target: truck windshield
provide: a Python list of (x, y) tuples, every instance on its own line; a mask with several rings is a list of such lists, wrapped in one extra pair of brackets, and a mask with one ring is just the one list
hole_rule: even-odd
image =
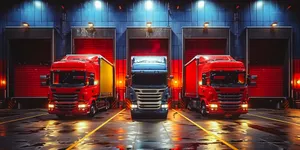
[(81, 71), (63, 71), (59, 72), (52, 72), (51, 75), (51, 85), (54, 86), (67, 87), (84, 86), (85, 84), (85, 72)]
[(132, 75), (132, 84), (135, 85), (142, 85), (157, 86), (166, 85), (167, 83), (167, 74), (137, 74), (139, 73)]
[(246, 82), (244, 81), (246, 80), (245, 76), (245, 72), (226, 71), (218, 72), (220, 71), (213, 71), (215, 72), (211, 72), (210, 81), (211, 85), (214, 86), (241, 86), (245, 85)]

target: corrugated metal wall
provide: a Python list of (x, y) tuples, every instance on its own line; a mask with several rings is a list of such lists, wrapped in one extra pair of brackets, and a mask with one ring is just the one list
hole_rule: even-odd
[[(3, 18), (0, 23), (2, 28), (6, 26), (20, 26), (24, 20), (32, 26), (48, 26), (56, 28), (60, 36), (57, 36), (57, 45), (55, 50), (57, 55), (62, 55), (71, 51), (71, 41), (69, 36), (70, 26), (87, 26), (88, 22), (93, 22), (95, 26), (112, 26), (116, 27), (116, 52), (117, 78), (119, 86), (124, 86), (125, 63), (126, 51), (126, 28), (129, 26), (140, 26), (145, 27), (147, 22), (152, 22), (152, 26), (169, 26), (172, 30), (172, 60), (173, 74), (178, 77), (178, 82), (181, 83), (182, 65), (181, 67), (182, 55), (182, 26), (203, 26), (203, 22), (209, 22), (209, 26), (229, 26), (232, 34), (230, 50), (233, 57), (241, 60), (245, 59), (245, 53), (244, 39), (242, 35), (246, 26), (269, 26), (273, 21), (277, 21), (279, 26), (293, 26), (294, 34), (294, 42), (293, 49), (295, 58), (300, 58), (300, 44), (299, 40), (300, 34), (299, 17), (296, 16), (298, 11), (296, 3), (292, 3), (290, 8), (290, 2), (282, 0), (276, 1), (209, 1), (199, 4), (199, 1), (173, 1), (169, 2), (165, 1), (153, 0), (152, 9), (146, 9), (145, 0), (128, 2), (124, 1), (100, 1), (101, 5), (96, 7), (93, 1), (69, 1), (65, 0), (57, 1), (35, 1), (31, 0), (11, 5), (5, 6), (6, 9), (1, 14)], [(66, 22), (63, 22), (64, 19), (61, 8), (61, 3), (69, 3), (64, 5), (66, 13)], [(0, 45), (2, 49), (0, 54), (3, 56), (4, 45), (1, 39)], [(236, 4), (240, 7), (236, 10)], [(0, 31), (1, 36), (4, 31)], [(60, 58), (61, 56), (55, 57)]]

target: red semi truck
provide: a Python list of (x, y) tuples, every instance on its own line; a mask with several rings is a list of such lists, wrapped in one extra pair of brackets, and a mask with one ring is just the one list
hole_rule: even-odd
[(229, 55), (197, 55), (190, 61), (184, 66), (185, 72), (185, 89), (184, 94), (187, 101), (187, 108), (193, 110), (197, 110), (204, 116), (209, 114), (214, 115), (229, 115), (233, 117), (237, 117), (248, 112), (248, 86), (247, 86), (250, 81), (246, 75), (244, 63), (235, 60)]
[(113, 65), (103, 57), (101, 55), (83, 54), (74, 54), (70, 55), (66, 55), (62, 60), (53, 63), (51, 67), (50, 74), (51, 75), (41, 76), (42, 84), (43, 85), (49, 86), (48, 97), (48, 114), (55, 114), (59, 117), (63, 117), (67, 115), (88, 115), (93, 117), (98, 110), (102, 109), (106, 110), (110, 108), (111, 101), (114, 96), (114, 78)]

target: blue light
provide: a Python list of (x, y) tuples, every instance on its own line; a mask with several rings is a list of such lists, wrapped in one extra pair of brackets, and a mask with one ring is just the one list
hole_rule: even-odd
[(198, 1), (198, 8), (204, 8), (205, 2), (202, 0), (200, 1)]
[(95, 0), (97, 1), (94, 1), (94, 5), (96, 9), (101, 9), (102, 4), (101, 3), (99, 0)]
[(257, 8), (259, 8), (263, 7), (264, 4), (263, 1), (257, 1), (256, 4)]
[(152, 10), (153, 8), (153, 2), (151, 0), (147, 0), (145, 3), (145, 9), (148, 10)]
[(42, 2), (40, 1), (34, 1), (34, 5), (38, 8), (41, 8), (42, 4)]

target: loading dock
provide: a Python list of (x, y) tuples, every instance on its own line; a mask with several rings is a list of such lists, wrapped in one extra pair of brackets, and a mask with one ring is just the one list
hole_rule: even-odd
[[(6, 45), (6, 55), (8, 59), (7, 64), (7, 70), (6, 79), (7, 87), (6, 94), (9, 101), (13, 103), (11, 106), (13, 107), (15, 103), (13, 102), (17, 102), (18, 108), (22, 107), (27, 108), (33, 108), (42, 106), (46, 108), (47, 94), (47, 88), (40, 86), (40, 75), (47, 74), (49, 71), (51, 63), (54, 61), (55, 54), (54, 51), (54, 31), (52, 28), (38, 27), (30, 28), (10, 27), (6, 27), (5, 31)], [(38, 55), (40, 57), (35, 57)]]
[[(97, 54), (101, 55), (109, 61), (115, 66), (116, 66), (116, 31), (114, 27), (78, 27), (74, 26), (71, 30), (71, 53), (74, 54)], [(114, 72), (115, 76), (114, 81), (114, 95), (116, 95), (116, 67), (114, 67)], [(118, 99), (115, 99), (112, 103), (111, 107), (115, 108), (118, 107)]]
[[(202, 27), (183, 27), (182, 30), (182, 52), (183, 56), (182, 61), (182, 67), (193, 58), (197, 55), (222, 55), (229, 54), (230, 56), (230, 28), (228, 27), (210, 27), (206, 28)], [(182, 78), (184, 84), (185, 82), (185, 72), (183, 69), (182, 74)], [(184, 101), (181, 101), (181, 107), (185, 107), (186, 105)], [(183, 83), (183, 89), (182, 90), (184, 94), (185, 92), (185, 88)]]
[(257, 77), (256, 85), (252, 86), (249, 86), (249, 96), (252, 107), (275, 107), (279, 108), (281, 103), (285, 100), (292, 97), (291, 79), (293, 73), (292, 64), (292, 27), (246, 27), (246, 60), (247, 74), (256, 75)]
[[(172, 71), (171, 64), (172, 60), (171, 49), (171, 28), (165, 27), (154, 27), (150, 28), (140, 27), (129, 27), (127, 28), (126, 37), (127, 35), (126, 42), (126, 68), (127, 74), (130, 74), (130, 69), (131, 65), (130, 62), (131, 56), (165, 56), (167, 57), (169, 72), (168, 70), (169, 74), (170, 75)], [(172, 94), (172, 101), (174, 100), (173, 97), (173, 91)]]

